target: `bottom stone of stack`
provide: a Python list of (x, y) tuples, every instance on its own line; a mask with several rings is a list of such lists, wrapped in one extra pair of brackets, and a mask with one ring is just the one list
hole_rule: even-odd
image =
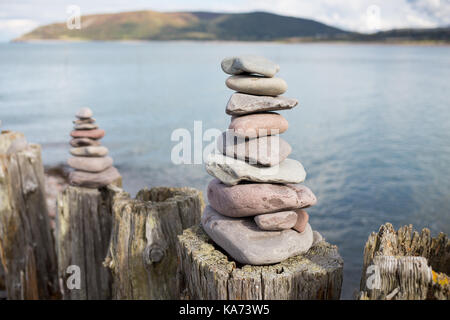
[(182, 234), (178, 236), (177, 246), (178, 260), (178, 275), (181, 295), (181, 299), (198, 300), (300, 300), (323, 299), (339, 299), (341, 290), (343, 275), (343, 260), (339, 254), (337, 247), (321, 239), (318, 231), (313, 231), (315, 240), (312, 246), (306, 253), (291, 257), (277, 264), (262, 266), (239, 265), (228, 256), (214, 243), (201, 226), (195, 226), (184, 230)]
[(264, 265), (278, 263), (290, 257), (307, 252), (312, 245), (314, 238), (311, 226), (307, 224), (305, 230), (300, 233), (294, 230), (272, 231), (265, 231), (260, 229), (256, 224), (252, 218), (232, 218), (224, 216), (214, 210), (211, 206), (207, 206), (204, 211), (201, 221), (204, 230), (216, 244), (226, 251), (233, 259), (242, 264), (259, 265)]
[(70, 185), (90, 188), (97, 188), (105, 186), (115, 181), (121, 177), (119, 171), (114, 167), (110, 167), (104, 171), (98, 172), (89, 172), (76, 170), (70, 173), (69, 178)]

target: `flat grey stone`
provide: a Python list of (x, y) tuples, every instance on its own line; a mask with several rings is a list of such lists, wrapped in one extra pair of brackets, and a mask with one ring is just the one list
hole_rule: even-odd
[(100, 142), (101, 141), (88, 138), (73, 138), (72, 140), (71, 138), (70, 145), (73, 147), (93, 146), (100, 146)]
[(287, 89), (287, 83), (283, 79), (274, 77), (275, 78), (268, 78), (256, 76), (244, 75), (238, 75), (236, 76), (231, 76), (227, 78), (226, 83), (227, 87), (233, 90), (243, 93), (255, 95), (272, 96), (277, 96), (283, 94)]
[(93, 118), (87, 118), (83, 119), (79, 119), (73, 120), (73, 122), (75, 125), (86, 124), (91, 124), (95, 123), (96, 120)]
[(254, 74), (259, 74), (268, 77), (272, 77), (279, 71), (280, 67), (279, 65), (263, 57), (254, 55), (242, 55), (244, 56), (228, 57), (222, 60), (221, 65), (222, 69), (225, 73), (233, 75), (237, 75), (245, 73)]
[(313, 246), (314, 246), (325, 240), (321, 234), (317, 231), (313, 231)]
[(270, 111), (293, 109), (298, 103), (297, 99), (288, 98), (281, 96), (274, 97), (270, 96), (257, 96), (238, 92), (231, 95), (226, 107), (226, 113), (230, 115), (242, 115)]
[(99, 172), (103, 171), (107, 169), (113, 165), (113, 159), (110, 157), (69, 157), (68, 162), (69, 166), (75, 169), (83, 171), (92, 172)]
[(89, 130), (98, 129), (98, 125), (93, 123), (87, 123), (83, 124), (76, 124), (74, 127), (75, 130)]
[(234, 135), (233, 130), (227, 130), (217, 138), (217, 149), (226, 156), (242, 160), (254, 165), (269, 166), (275, 166), (284, 161), (292, 151), (291, 146), (283, 139), (277, 135), (275, 136), (265, 136), (248, 140), (244, 138)]
[(75, 156), (82, 157), (103, 157), (107, 155), (108, 154), (108, 150), (106, 147), (102, 146), (84, 146), (86, 147), (82, 147), (72, 148), (70, 149), (70, 153)]
[(265, 214), (258, 215), (254, 217), (254, 220), (260, 229), (270, 231), (278, 231), (290, 229), (294, 227), (297, 221), (297, 213), (293, 211), (283, 211), (280, 212)]
[(91, 109), (86, 107), (82, 107), (76, 114), (76, 117), (80, 119), (82, 119), (91, 118), (93, 115), (93, 113)]
[(291, 159), (286, 159), (277, 166), (265, 167), (251, 165), (241, 160), (235, 159), (219, 154), (210, 154), (206, 161), (206, 170), (211, 176), (215, 177), (225, 184), (230, 185), (235, 185), (242, 181), (265, 183), (296, 184), (304, 181), (306, 177), (306, 173), (303, 166), (299, 161)]
[(304, 232), (300, 233), (294, 230), (272, 231), (266, 231), (259, 229), (255, 222), (250, 218), (231, 218), (221, 215), (210, 206), (207, 206), (204, 211), (201, 220), (203, 228), (212, 240), (229, 254), (233, 259), (242, 264), (263, 265), (278, 263), (290, 257), (298, 255), (307, 252), (313, 243), (313, 233), (309, 223)]
[(96, 173), (80, 171), (74, 171), (69, 174), (69, 183), (74, 186), (78, 186), (90, 188), (97, 188), (105, 186), (111, 183), (120, 178), (120, 174), (115, 167), (110, 167), (102, 172)]

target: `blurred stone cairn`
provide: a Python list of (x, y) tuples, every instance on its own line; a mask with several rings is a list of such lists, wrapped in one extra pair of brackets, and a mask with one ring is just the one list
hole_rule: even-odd
[(321, 240), (320, 234), (312, 230), (308, 222), (309, 216), (303, 209), (316, 204), (316, 197), (308, 187), (298, 184), (305, 180), (306, 174), (301, 163), (288, 157), (292, 150), (290, 145), (278, 135), (288, 130), (288, 122), (283, 116), (273, 111), (292, 109), (298, 104), (297, 100), (279, 96), (287, 90), (287, 83), (282, 79), (273, 76), (280, 70), (278, 65), (262, 57), (254, 56), (226, 57), (221, 65), (224, 72), (232, 75), (225, 81), (228, 88), (236, 91), (230, 98), (226, 107), (226, 113), (232, 116), (229, 129), (217, 138), (217, 150), (209, 156), (206, 162), (206, 171), (215, 178), (208, 184), (207, 193), (209, 203), (202, 216), (202, 226), (211, 239), (234, 259), (242, 264), (263, 265), (278, 263), (288, 258), (308, 251), (314, 242)]
[(99, 188), (107, 185), (120, 178), (119, 172), (113, 165), (113, 159), (108, 156), (108, 149), (100, 144), (100, 139), (105, 135), (105, 131), (98, 128), (90, 108), (81, 108), (76, 115), (77, 119), (73, 121), (74, 125), (74, 129), (71, 133), (72, 140), (70, 142), (71, 147), (70, 152), (73, 156), (68, 159), (68, 165), (76, 170), (69, 174), (69, 183), (74, 186), (78, 186), (90, 188)]

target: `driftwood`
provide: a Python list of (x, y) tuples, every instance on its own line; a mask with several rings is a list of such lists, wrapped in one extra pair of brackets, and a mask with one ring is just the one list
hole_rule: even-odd
[(104, 263), (113, 271), (113, 299), (179, 299), (176, 277), (177, 265), (176, 247), (177, 235), (181, 234), (184, 229), (199, 223), (204, 204), (201, 192), (195, 189), (187, 188), (160, 188), (144, 189), (137, 194), (136, 199), (122, 198), (115, 201), (113, 209), (114, 223), (109, 254)]
[[(331, 245), (323, 240), (316, 240), (312, 248), (305, 254), (290, 258), (278, 264), (267, 266), (239, 266), (228, 258), (209, 238), (203, 230), (201, 226), (197, 225), (184, 231), (179, 238), (178, 252), (179, 260), (179, 268), (178, 277), (180, 290), (184, 299), (242, 300), (240, 299), (257, 300), (279, 299), (284, 300), (322, 299), (339, 299), (340, 295), (343, 276), (343, 261), (339, 254), (336, 246)], [(320, 237), (315, 233), (315, 238)]]
[(58, 287), (56, 258), (45, 197), (44, 178), (44, 172), (41, 157), (41, 149), (39, 145), (27, 144), (22, 134), (10, 132), (1, 132), (0, 137), (0, 257), (5, 275), (5, 285), (8, 299), (53, 299), (58, 297), (59, 293)]
[(370, 234), (364, 250), (364, 258), (363, 271), (361, 279), (359, 299), (375, 300), (436, 299), (450, 299), (449, 275), (450, 271), (450, 241), (445, 234), (441, 233), (436, 238), (432, 238), (428, 229), (423, 229), (421, 233), (414, 231), (412, 225), (405, 226), (396, 231), (390, 223), (380, 226), (379, 232)]
[(6, 291), (5, 280), (5, 276), (3, 268), (1, 261), (1, 256), (0, 258), (0, 299), (5, 299), (6, 297)]
[[(58, 266), (58, 274), (63, 297), (67, 300), (111, 299), (111, 276), (109, 270), (103, 266), (103, 261), (107, 254), (112, 228), (112, 205), (115, 198), (124, 195), (122, 190), (112, 184), (99, 190), (79, 187), (69, 186), (58, 196), (57, 204), (56, 231)], [(79, 277), (78, 286), (76, 277)], [(115, 183), (120, 185), (120, 181)]]
[(4, 291), (6, 290), (5, 283), (5, 276), (3, 268), (1, 261), (0, 259), (0, 291)]

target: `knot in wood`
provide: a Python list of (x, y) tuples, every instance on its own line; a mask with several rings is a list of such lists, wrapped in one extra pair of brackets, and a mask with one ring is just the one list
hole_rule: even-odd
[(35, 181), (29, 180), (27, 180), (23, 185), (23, 193), (26, 194), (33, 193), (38, 189), (38, 185)]
[(144, 259), (145, 263), (149, 265), (151, 264), (160, 262), (163, 258), (165, 254), (165, 250), (159, 245), (157, 244), (153, 244), (151, 245), (146, 247), (145, 251), (144, 252)]

